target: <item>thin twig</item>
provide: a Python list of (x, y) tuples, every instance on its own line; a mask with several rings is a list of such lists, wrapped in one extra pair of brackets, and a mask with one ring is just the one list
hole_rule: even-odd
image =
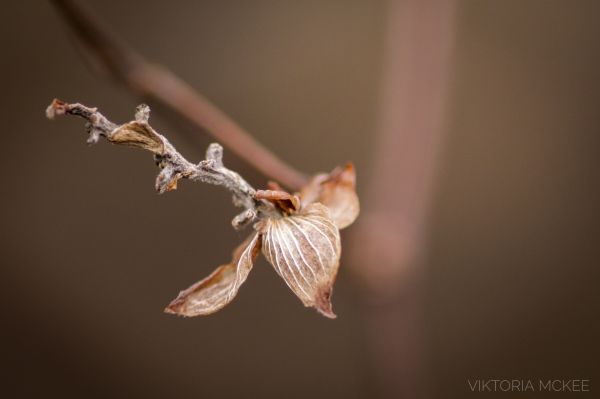
[(178, 180), (184, 178), (195, 181), (199, 181), (215, 185), (220, 185), (232, 192), (235, 206), (243, 207), (244, 211), (233, 219), (232, 223), (235, 228), (240, 228), (259, 218), (271, 215), (277, 212), (273, 205), (257, 196), (257, 191), (237, 173), (225, 167), (222, 161), (223, 149), (219, 144), (215, 143), (210, 144), (206, 152), (206, 159), (194, 164), (185, 159), (166, 138), (155, 131), (148, 123), (150, 108), (146, 105), (138, 106), (134, 121), (120, 125), (113, 123), (95, 109), (78, 103), (71, 104), (55, 99), (46, 110), (47, 117), (51, 119), (59, 115), (71, 115), (78, 116), (86, 120), (86, 129), (89, 135), (87, 143), (94, 144), (102, 137), (106, 138), (109, 142), (141, 148), (153, 153), (157, 164), (161, 170), (157, 177), (156, 188), (160, 193), (176, 189)]
[(100, 23), (75, 0), (52, 0), (55, 6), (73, 32), (75, 37), (91, 57), (107, 71), (114, 78), (142, 96), (146, 96), (164, 105), (208, 132), (216, 139), (266, 176), (279, 182), (293, 190), (299, 190), (307, 181), (307, 177), (273, 154), (213, 104), (168, 70), (148, 62), (138, 53), (121, 43), (101, 27)]

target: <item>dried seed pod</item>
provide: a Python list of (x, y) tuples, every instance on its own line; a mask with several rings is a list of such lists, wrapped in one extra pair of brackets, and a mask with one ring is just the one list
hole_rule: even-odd
[(144, 122), (133, 121), (120, 126), (109, 135), (108, 139), (112, 142), (118, 144), (123, 144), (144, 149), (157, 154), (164, 154), (164, 142), (162, 137), (153, 130), (151, 126)]
[(332, 310), (330, 299), (339, 264), (341, 249), (339, 230), (331, 218), (329, 209), (321, 204), (315, 203), (307, 206), (294, 215), (277, 218), (267, 218), (262, 226), (263, 232), (263, 242), (262, 247), (263, 253), (268, 260), (294, 293), (300, 298), (304, 305), (314, 307), (325, 316), (332, 318), (336, 317)]

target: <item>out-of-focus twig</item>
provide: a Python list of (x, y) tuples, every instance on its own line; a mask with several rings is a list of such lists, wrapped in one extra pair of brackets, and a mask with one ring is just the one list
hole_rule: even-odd
[(298, 190), (307, 182), (306, 176), (277, 157), (264, 147), (249, 134), (213, 104), (172, 73), (165, 68), (149, 63), (139, 54), (119, 41), (103, 28), (93, 15), (82, 8), (77, 0), (52, 0), (54, 4), (72, 31), (75, 38), (95, 64), (103, 68), (115, 79), (137, 93), (159, 102), (208, 132), (221, 143), (266, 176), (279, 182), (291, 189)]

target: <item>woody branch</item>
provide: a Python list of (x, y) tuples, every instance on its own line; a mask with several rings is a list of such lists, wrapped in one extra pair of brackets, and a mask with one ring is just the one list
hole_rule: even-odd
[(112, 122), (94, 108), (77, 103), (70, 104), (56, 99), (47, 108), (46, 115), (50, 119), (60, 115), (69, 115), (78, 116), (86, 120), (86, 129), (88, 133), (88, 143), (95, 144), (102, 136), (108, 141), (115, 144), (122, 144), (141, 148), (154, 153), (155, 161), (161, 170), (156, 179), (156, 189), (160, 193), (176, 189), (178, 180), (184, 178), (194, 181), (199, 181), (210, 184), (223, 186), (232, 193), (234, 204), (245, 209), (233, 219), (232, 224), (235, 228), (239, 229), (257, 219), (277, 212), (271, 203), (257, 197), (257, 191), (237, 173), (225, 167), (222, 162), (223, 150), (222, 146), (216, 143), (210, 144), (206, 152), (206, 158), (195, 165), (182, 156), (167, 139), (155, 131), (148, 123), (150, 108), (146, 105), (141, 105), (137, 107), (134, 121), (121, 125)]

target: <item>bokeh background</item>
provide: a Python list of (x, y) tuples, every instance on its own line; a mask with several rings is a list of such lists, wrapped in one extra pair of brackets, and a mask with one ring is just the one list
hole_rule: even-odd
[[(159, 197), (152, 189), (156, 170), (149, 154), (104, 143), (88, 148), (82, 122), (71, 117), (48, 122), (43, 111), (54, 97), (96, 106), (114, 121), (129, 121), (139, 99), (88, 69), (51, 3), (34, 1), (4, 2), (0, 28), (3, 142), (0, 207), (1, 396), (9, 398), (235, 398), (339, 398), (414, 397), (453, 398), (486, 396), (469, 390), (467, 379), (590, 378), (592, 392), (581, 397), (597, 396), (600, 373), (598, 173), (600, 121), (600, 3), (595, 1), (461, 1), (451, 2), (449, 48), (441, 104), (432, 104), (434, 117), (444, 121), (439, 126), (420, 260), (413, 265), (417, 294), (399, 273), (389, 282), (398, 295), (378, 297), (377, 286), (363, 281), (380, 265), (360, 252), (381, 235), (361, 232), (361, 220), (343, 233), (344, 253), (333, 300), (338, 319), (331, 321), (302, 306), (265, 261), (260, 260), (235, 301), (221, 312), (206, 318), (184, 319), (162, 313), (163, 307), (182, 289), (213, 271), (245, 236), (229, 227), (235, 212), (228, 194), (218, 187), (182, 182), (178, 190)], [(370, 190), (376, 169), (383, 108), (394, 110), (393, 96), (384, 95), (389, 76), (424, 79), (399, 63), (390, 73), (389, 63), (394, 12), (402, 14), (404, 2), (360, 1), (102, 1), (84, 2), (111, 31), (155, 62), (165, 65), (218, 105), (268, 147), (298, 169), (314, 174), (353, 159), (358, 171), (358, 188), (367, 214), (379, 197), (388, 197), (406, 170), (387, 170), (389, 190)], [(211, 137), (166, 113), (154, 112), (151, 121), (191, 160), (200, 160)], [(267, 180), (226, 150), (224, 161), (258, 187)], [(415, 54), (432, 50), (415, 35)], [(387, 346), (394, 358), (380, 359)], [(448, 2), (426, 3), (447, 8)]]

